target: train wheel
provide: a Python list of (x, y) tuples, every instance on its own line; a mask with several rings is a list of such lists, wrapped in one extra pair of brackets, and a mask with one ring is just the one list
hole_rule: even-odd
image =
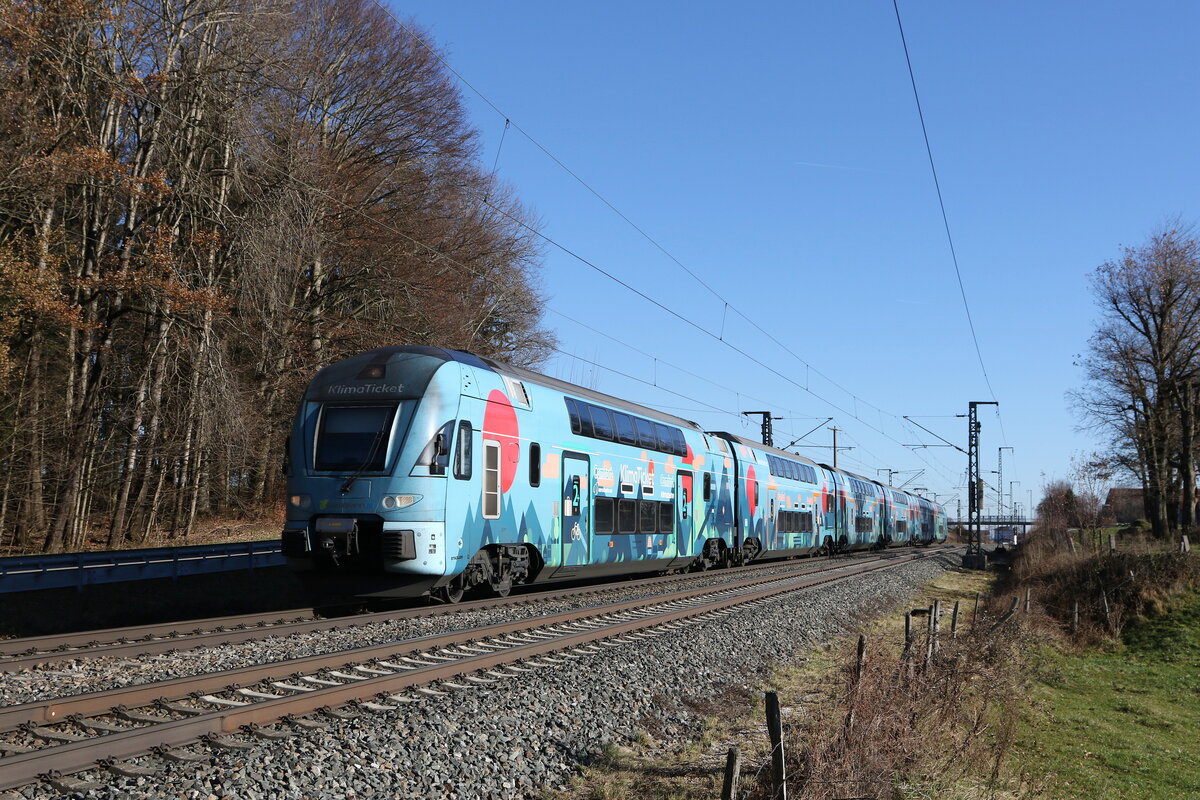
[(460, 574), (445, 585), (434, 590), (434, 596), (438, 599), (448, 604), (457, 604), (462, 600), (464, 593), (464, 585)]
[(490, 587), (495, 595), (502, 598), (507, 597), (510, 593), (513, 585), (511, 573), (506, 571), (502, 578), (494, 578), (490, 583)]

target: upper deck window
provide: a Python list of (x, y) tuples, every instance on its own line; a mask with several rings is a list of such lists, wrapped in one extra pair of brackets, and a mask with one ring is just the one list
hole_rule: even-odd
[(322, 409), (315, 456), (315, 468), (321, 471), (381, 472), (385, 470), (393, 421), (399, 404), (368, 406), (341, 406), (327, 405)]

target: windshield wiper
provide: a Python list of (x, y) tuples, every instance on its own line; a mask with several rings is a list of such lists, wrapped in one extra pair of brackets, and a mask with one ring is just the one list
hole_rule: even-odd
[(339, 494), (344, 495), (348, 493), (358, 478), (363, 475), (374, 458), (382, 441), (385, 429), (381, 428), (376, 434), (373, 440), (370, 448), (364, 460), (358, 469), (351, 475), (347, 479), (342, 485), (339, 490)]

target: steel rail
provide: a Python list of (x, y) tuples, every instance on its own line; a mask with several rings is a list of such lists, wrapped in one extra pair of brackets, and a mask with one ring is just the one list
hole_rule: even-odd
[[(329, 667), (362, 662), (399, 653), (405, 655), (434, 647), (442, 647), (461, 640), (466, 633), (475, 638), (502, 635), (571, 621), (586, 616), (615, 613), (659, 603), (683, 601), (697, 596), (741, 588), (791, 577), (785, 574), (748, 578), (727, 584), (685, 590), (657, 597), (633, 599), (605, 605), (489, 625), (484, 627), (422, 637), (380, 645), (375, 645), (242, 667), (227, 671), (170, 679), (63, 698), (51, 698), (0, 709), (0, 733), (11, 731), (28, 722), (39, 724), (59, 722), (72, 716), (107, 712), (117, 706), (133, 707), (151, 703), (171, 693), (177, 696), (242, 687), (267, 680), (285, 678), (302, 671), (315, 671)], [(840, 563), (836, 566), (826, 565), (824, 572), (850, 568), (854, 565)]]
[(229, 691), (302, 666), (305, 672), (384, 658), (395, 660), (414, 654), (468, 645), (483, 638), (496, 639), (649, 607), (660, 608), (709, 595), (723, 596), (694, 606), (647, 615), (579, 632), (555, 632), (552, 639), (506, 646), (503, 650), (476, 655), (456, 653), (453, 661), (425, 665), (408, 671), (363, 678), (287, 696), (275, 696), (233, 709), (203, 712), (189, 718), (167, 721), (0, 758), (0, 789), (17, 787), (52, 773), (69, 774), (159, 748), (177, 746), (207, 735), (220, 735), (369, 698), (551, 652), (761, 600), (777, 594), (799, 590), (911, 562), (931, 554), (922, 553), (903, 558), (878, 559), (817, 577), (790, 575), (751, 579), (732, 585), (681, 592), (659, 598), (632, 601), (401, 642), (201, 676), (17, 706), (4, 711), (6, 726), (24, 716), (24, 728), (82, 718), (90, 714), (108, 714), (153, 703), (166, 690), (187, 690), (193, 697), (204, 691)]
[[(0, 674), (81, 658), (138, 656), (257, 640), (275, 636), (340, 629), (385, 621), (463, 613), (503, 606), (529, 605), (548, 599), (568, 599), (624, 590), (631, 584), (607, 584), (523, 593), (505, 598), (488, 598), (464, 604), (416, 607), (330, 618), (316, 618), (308, 609), (303, 609), (97, 630), (59, 636), (53, 635), (0, 641)], [(689, 573), (645, 579), (635, 585), (651, 587), (692, 581), (713, 573)], [(795, 566), (795, 562), (781, 559), (721, 571), (716, 574), (729, 574)], [(820, 570), (825, 562), (800, 562), (799, 570)], [(848, 562), (863, 557), (854, 555)]]

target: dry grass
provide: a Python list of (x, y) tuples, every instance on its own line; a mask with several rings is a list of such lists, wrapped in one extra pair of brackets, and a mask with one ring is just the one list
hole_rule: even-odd
[[(283, 517), (281, 513), (261, 518), (227, 518), (200, 520), (196, 522), (190, 535), (184, 537), (181, 532), (172, 532), (164, 529), (153, 532), (142, 541), (128, 540), (112, 548), (107, 546), (108, 526), (99, 524), (91, 525), (84, 541), (83, 552), (184, 546), (230, 542), (267, 540), (277, 538), (282, 528)], [(24, 548), (12, 547), (10, 536), (0, 535), (0, 556), (33, 555), (42, 553), (45, 536), (37, 537)]]
[[(1003, 622), (982, 615), (973, 628), (969, 616), (976, 592), (987, 591), (988, 576), (952, 570), (925, 587), (924, 597), (941, 600), (947, 613), (955, 600), (965, 601), (958, 638), (950, 639), (948, 614), (942, 618), (937, 655), (926, 659), (930, 639), (923, 628), (905, 651), (902, 625), (894, 615), (872, 625), (861, 675), (856, 674), (857, 643), (845, 643), (825, 654), (835, 668), (817, 666), (800, 696), (780, 690), (781, 702), (801, 704), (798, 720), (784, 731), (791, 796), (823, 800), (839, 798), (1002, 797), (1007, 789), (1000, 768), (1015, 733), (1015, 713), (1024, 681), (1019, 656), (1026, 638), (1016, 617)], [(749, 787), (751, 798), (770, 798), (769, 779), (764, 771)]]
[[(951, 569), (926, 585), (909, 603), (924, 606), (938, 598), (945, 609), (938, 657), (923, 669), (924, 633), (915, 638), (912, 677), (903, 659), (903, 612), (907, 607), (861, 622), (870, 642), (865, 670), (857, 682), (853, 678), (856, 642), (848, 639), (814, 651), (801, 662), (776, 667), (761, 688), (778, 692), (783, 707), (790, 796), (804, 799), (949, 797), (970, 800), (1010, 796), (1014, 781), (995, 774), (1013, 737), (1016, 714), (1010, 713), (1023, 681), (1018, 654), (1025, 644), (1018, 620), (1011, 619), (992, 632), (996, 619), (983, 608), (974, 632), (970, 630), (975, 596), (989, 593), (993, 575)], [(733, 690), (726, 696), (711, 698), (693, 708), (708, 719), (698, 738), (679, 746), (657, 742), (652, 730), (624, 746), (613, 746), (580, 773), (568, 791), (550, 794), (552, 799), (581, 798), (588, 800), (713, 800), (719, 798), (727, 750), (736, 745), (742, 754), (742, 798), (769, 798), (770, 742), (765, 725), (762, 693)], [(963, 602), (958, 641), (949, 639), (949, 611), (956, 600)]]
[[(1118, 551), (1109, 553), (1106, 541), (1103, 548), (1071, 547), (1064, 537), (1032, 536), (1018, 552), (1004, 586), (993, 600), (994, 608), (1006, 605), (1015, 596), (1023, 603), (1026, 589), (1030, 595), (1036, 618), (1047, 635), (1067, 634), (1076, 646), (1092, 646), (1115, 641), (1130, 621), (1162, 616), (1178, 598), (1200, 589), (1200, 560), (1195, 553), (1185, 554), (1172, 551), (1169, 544), (1141, 537), (1119, 538)], [(1079, 629), (1072, 633), (1075, 605), (1079, 610)]]

